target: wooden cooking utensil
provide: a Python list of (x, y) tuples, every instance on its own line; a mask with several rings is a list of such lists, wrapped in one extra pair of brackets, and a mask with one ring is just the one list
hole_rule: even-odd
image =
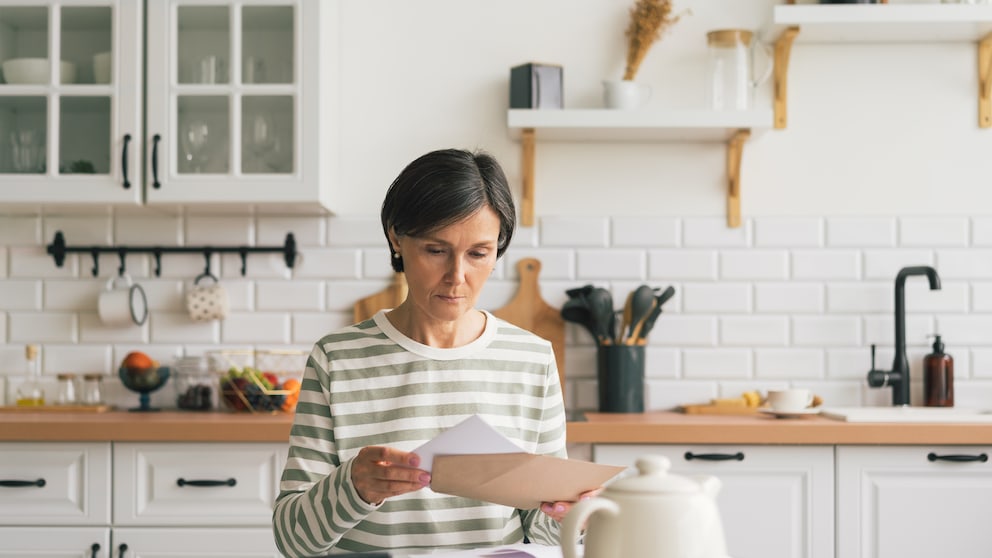
[(564, 390), (565, 370), (565, 338), (564, 321), (559, 310), (551, 306), (541, 298), (538, 280), (541, 264), (539, 260), (532, 258), (520, 259), (516, 266), (520, 279), (519, 288), (514, 298), (505, 306), (492, 312), (492, 314), (510, 323), (527, 330), (551, 342), (554, 350), (561, 385)]
[(400, 272), (395, 272), (391, 286), (378, 293), (364, 298), (355, 303), (353, 307), (353, 317), (355, 324), (370, 318), (377, 312), (382, 309), (389, 309), (394, 308), (403, 302), (407, 295), (408, 290), (404, 273)]

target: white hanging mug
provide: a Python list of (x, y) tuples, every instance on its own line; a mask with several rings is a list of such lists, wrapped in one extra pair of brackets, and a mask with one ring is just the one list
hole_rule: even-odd
[(102, 323), (107, 326), (114, 327), (121, 327), (144, 324), (148, 317), (147, 301), (143, 288), (138, 284), (134, 283), (128, 274), (124, 273), (109, 280), (98, 298), (98, 313)]
[[(225, 319), (229, 310), (229, 296), (214, 275), (205, 273), (195, 279), (193, 285), (186, 293), (186, 307), (192, 320), (200, 322)], [(200, 281), (204, 279), (212, 279), (214, 283), (200, 285)]]

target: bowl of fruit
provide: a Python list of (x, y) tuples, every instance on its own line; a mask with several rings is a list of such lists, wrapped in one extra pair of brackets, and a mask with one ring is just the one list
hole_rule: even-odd
[(164, 386), (170, 376), (170, 367), (164, 367), (144, 353), (136, 351), (128, 354), (123, 360), (118, 372), (119, 377), (126, 388), (139, 394), (139, 406), (128, 410), (133, 411), (156, 411), (160, 409), (150, 406), (150, 394)]
[(264, 371), (248, 366), (242, 367), (232, 366), (219, 378), (221, 399), (228, 408), (234, 411), (257, 413), (291, 412), (295, 410), (301, 384), (299, 380), (286, 373)]

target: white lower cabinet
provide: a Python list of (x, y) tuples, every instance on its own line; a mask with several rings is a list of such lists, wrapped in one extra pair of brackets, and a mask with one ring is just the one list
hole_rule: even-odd
[(110, 558), (110, 527), (0, 527), (0, 558), (23, 558), (27, 556), (43, 558)]
[(684, 475), (704, 474), (718, 477), (722, 484), (717, 503), (720, 512), (729, 554), (734, 558), (834, 558), (834, 446), (755, 446), (697, 445), (687, 446), (661, 445), (594, 445), (593, 460), (598, 463), (632, 467), (638, 458), (645, 455), (664, 455), (670, 459), (673, 473)]
[(837, 446), (837, 556), (845, 558), (889, 558), (934, 557), (978, 558), (992, 555), (992, 531), (989, 527), (990, 507), (992, 500), (992, 447), (972, 446)]
[(281, 556), (276, 548), (271, 528), (144, 528), (122, 527), (113, 529), (113, 553), (107, 558), (277, 558)]

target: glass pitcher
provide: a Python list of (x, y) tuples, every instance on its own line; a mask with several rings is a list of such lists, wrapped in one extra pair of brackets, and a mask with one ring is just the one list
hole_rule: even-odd
[[(709, 107), (716, 110), (746, 110), (751, 108), (755, 89), (769, 77), (773, 65), (768, 63), (765, 71), (761, 77), (756, 79), (754, 73), (756, 44), (753, 32), (741, 29), (712, 30), (707, 35), (709, 64), (708, 65), (708, 91)], [(763, 47), (770, 61), (772, 53)]]

